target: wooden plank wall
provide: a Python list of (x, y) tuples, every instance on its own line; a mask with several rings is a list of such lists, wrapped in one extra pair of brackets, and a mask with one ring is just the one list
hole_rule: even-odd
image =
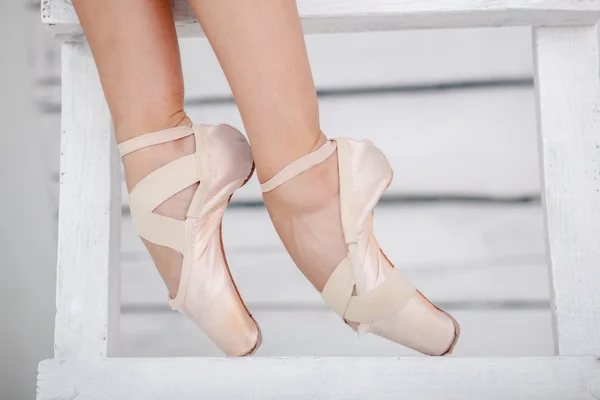
[[(377, 207), (377, 230), (383, 246), (399, 267), (432, 299), (452, 310), (463, 325), (464, 336), (456, 355), (549, 355), (553, 352), (542, 217), (539, 202), (540, 188), (529, 28), (445, 30), (309, 36), (307, 44), (319, 92), (323, 129), (332, 136), (368, 137), (384, 148), (396, 172), (384, 203)], [(325, 309), (316, 294), (296, 270), (277, 239), (261, 202), (255, 179), (234, 197), (233, 208), (226, 213), (224, 238), (233, 270), (242, 292), (265, 331), (265, 344), (259, 355), (401, 355), (409, 352), (372, 337), (358, 338)], [(187, 320), (168, 310), (164, 287), (131, 227), (125, 196), (123, 200), (122, 264), (122, 354), (131, 356), (194, 355), (218, 355), (218, 351)], [(181, 44), (189, 114), (197, 121), (230, 123), (241, 127), (241, 121), (212, 51), (204, 39), (185, 39)], [(54, 52), (45, 49), (36, 55), (48, 61), (39, 71), (39, 106), (45, 113), (42, 129), (48, 134), (50, 180), (56, 181), (59, 125), (58, 78)]]

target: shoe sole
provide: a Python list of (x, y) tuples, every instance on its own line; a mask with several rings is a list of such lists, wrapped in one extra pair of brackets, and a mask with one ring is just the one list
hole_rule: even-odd
[[(262, 343), (262, 333), (259, 325), (255, 319), (250, 312), (239, 292), (239, 290), (232, 275), (224, 249), (222, 231), (223, 233), (223, 225), (221, 220), (220, 229), (220, 241), (222, 254), (225, 261), (226, 268), (237, 295), (249, 317), (252, 319), (256, 326), (258, 331), (257, 338), (257, 342), (250, 351), (246, 353), (239, 356), (240, 357), (245, 357), (253, 355), (260, 347)], [(238, 189), (244, 186), (251, 178), (254, 173), (255, 167), (254, 162), (248, 176)], [(227, 206), (230, 203), (233, 193), (228, 199)]]

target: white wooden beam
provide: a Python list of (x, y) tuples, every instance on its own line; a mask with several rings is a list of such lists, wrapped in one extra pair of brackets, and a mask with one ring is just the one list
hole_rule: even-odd
[(95, 359), (106, 357), (108, 349), (107, 340), (116, 339), (119, 301), (118, 257), (120, 250), (120, 165), (113, 138), (110, 114), (103, 95), (96, 69), (89, 47), (84, 43), (69, 42), (62, 45), (62, 116), (57, 285), (57, 309), (55, 335), (55, 358), (63, 360), (76, 358)]
[[(600, 17), (600, 0), (573, 1), (569, 0), (431, 0), (424, 1), (406, 0), (299, 0), (298, 5), (306, 33), (368, 31), (387, 30), (495, 26), (505, 26), (528, 25), (533, 26), (578, 25), (595, 23)], [(70, 0), (42, 0), (42, 22), (54, 26), (56, 33), (70, 36), (81, 34), (76, 15)], [(199, 36), (203, 33), (187, 0), (174, 0), (173, 4), (178, 30), (181, 36)]]
[(540, 28), (536, 30), (534, 42), (541, 157), (543, 162), (544, 199), (548, 237), (548, 249), (552, 275), (557, 352), (561, 355), (600, 355), (600, 77), (600, 61), (597, 26), (583, 27), (566, 27)]
[(212, 399), (314, 399), (453, 399), (569, 400), (600, 399), (600, 360), (591, 358), (419, 358), (258, 358), (238, 359), (182, 358), (110, 359), (97, 363), (60, 363), (54, 360), (43, 361), (39, 366), (38, 387), (38, 400), (52, 400), (72, 398), (83, 399), (168, 399), (189, 400), (201, 398)]

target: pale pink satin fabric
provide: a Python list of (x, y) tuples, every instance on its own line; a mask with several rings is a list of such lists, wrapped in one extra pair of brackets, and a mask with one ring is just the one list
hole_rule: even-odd
[(201, 165), (201, 180), (198, 191), (204, 193), (203, 201), (197, 204), (192, 203), (186, 223), (186, 244), (183, 257), (182, 276), (178, 293), (175, 299), (170, 300), (171, 306), (191, 318), (227, 355), (234, 356), (246, 355), (258, 344), (259, 332), (257, 325), (246, 309), (238, 295), (230, 274), (222, 247), (220, 230), (223, 214), (232, 193), (246, 181), (252, 171), (253, 161), (247, 141), (240, 133), (228, 126), (204, 126), (204, 143), (198, 143), (198, 161)]

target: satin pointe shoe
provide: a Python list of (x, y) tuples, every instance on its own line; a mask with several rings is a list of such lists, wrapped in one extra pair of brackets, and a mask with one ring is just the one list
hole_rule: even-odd
[[(132, 222), (139, 236), (150, 243), (170, 248), (181, 254), (181, 274), (176, 296), (168, 299), (171, 307), (189, 317), (227, 356), (245, 356), (253, 354), (261, 344), (260, 328), (247, 309), (232, 278), (222, 245), (222, 222), (223, 214), (234, 192), (249, 180), (255, 170), (248, 142), (240, 132), (227, 125), (195, 125), (181, 126), (139, 136), (118, 145), (122, 157), (146, 147), (159, 145), (193, 135), (195, 139), (195, 153), (174, 160), (144, 176), (130, 191), (130, 203)], [(197, 185), (185, 219), (180, 220), (155, 213), (156, 208), (176, 194), (193, 185)]]
[[(321, 293), (323, 299), (351, 328), (360, 333), (372, 333), (428, 355), (450, 355), (459, 339), (460, 327), (454, 318), (434, 305), (415, 288), (391, 263), (381, 249), (373, 233), (374, 207), (391, 182), (393, 173), (385, 155), (368, 140), (361, 141), (350, 139), (330, 139), (314, 151), (290, 164), (261, 186), (267, 203), (286, 211), (269, 211), (280, 236), (297, 265)], [(304, 212), (302, 206), (326, 191), (324, 187), (335, 187), (335, 196), (326, 197), (318, 206), (307, 207)], [(319, 285), (314, 270), (326, 271), (324, 267), (311, 267), (324, 259), (328, 260), (322, 263), (328, 265), (325, 277), (330, 276), (324, 285)], [(285, 197), (285, 201), (278, 203), (269, 199), (278, 191), (278, 199)], [(333, 177), (329, 186), (322, 184), (324, 176)], [(337, 179), (339, 187), (334, 184)]]

